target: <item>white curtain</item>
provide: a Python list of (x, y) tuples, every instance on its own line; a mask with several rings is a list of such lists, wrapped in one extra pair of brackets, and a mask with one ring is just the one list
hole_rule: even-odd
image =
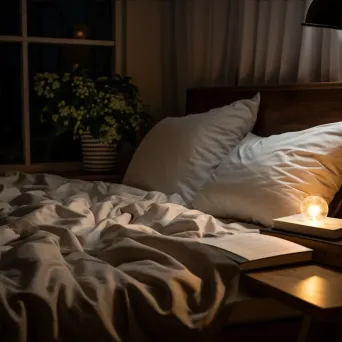
[(301, 24), (304, 20), (307, 9), (312, 0), (164, 0), (162, 5), (163, 67), (162, 81), (163, 79), (164, 109), (169, 111), (168, 115), (184, 112), (186, 88), (201, 86), (283, 84), (304, 83), (342, 80), (342, 31), (303, 28)]

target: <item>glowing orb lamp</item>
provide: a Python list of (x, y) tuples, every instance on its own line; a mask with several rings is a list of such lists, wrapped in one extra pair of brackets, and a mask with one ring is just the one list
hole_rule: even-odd
[(327, 202), (322, 198), (318, 196), (310, 196), (306, 198), (305, 199), (301, 204), (300, 211), (301, 209), (301, 214), (312, 221), (319, 221), (324, 219), (327, 217), (329, 209)]

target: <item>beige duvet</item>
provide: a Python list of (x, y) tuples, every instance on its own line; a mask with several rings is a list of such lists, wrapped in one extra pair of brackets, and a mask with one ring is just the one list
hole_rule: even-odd
[(232, 234), (254, 230), (237, 223), (222, 225), (212, 217), (186, 208), (178, 195), (167, 196), (157, 192), (148, 192), (124, 186), (95, 182), (72, 181), (52, 175), (29, 175), (17, 173), (0, 179), (0, 341), (169, 341), (210, 338), (227, 314), (226, 310), (236, 295), (239, 274), (237, 266), (219, 250), (199, 243), (196, 239), (205, 235)]

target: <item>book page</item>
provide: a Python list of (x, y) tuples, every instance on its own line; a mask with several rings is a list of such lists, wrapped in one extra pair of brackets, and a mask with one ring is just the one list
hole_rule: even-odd
[(311, 249), (305, 247), (276, 237), (253, 233), (242, 233), (240, 234), (230, 235), (220, 238), (203, 238), (199, 239), (200, 242), (217, 247), (239, 256), (248, 261), (258, 260), (266, 258), (295, 253), (311, 251)]

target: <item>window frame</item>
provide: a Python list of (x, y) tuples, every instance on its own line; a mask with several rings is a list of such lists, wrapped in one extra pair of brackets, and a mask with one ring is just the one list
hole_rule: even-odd
[(51, 171), (56, 172), (82, 170), (82, 163), (78, 162), (61, 162), (39, 163), (32, 163), (31, 154), (31, 140), (30, 117), (29, 109), (30, 107), (29, 84), (30, 77), (29, 72), (29, 44), (36, 44), (59, 45), (68, 45), (75, 46), (79, 45), (105, 47), (112, 48), (112, 74), (115, 75), (116, 65), (116, 45), (114, 39), (116, 35), (116, 0), (112, 0), (113, 20), (112, 19), (113, 40), (99, 40), (85, 39), (63, 38), (57, 38), (30, 36), (28, 34), (28, 20), (27, 15), (28, 11), (27, 0), (11, 0), (14, 1), (19, 1), (20, 5), (20, 14), (19, 12), (21, 27), (21, 35), (0, 35), (0, 42), (17, 43), (21, 44), (22, 49), (21, 60), (21, 68), (22, 72), (21, 77), (22, 107), (22, 144), (24, 159), (24, 164), (0, 164), (0, 172), (12, 171), (14, 170), (24, 172), (47, 172)]

